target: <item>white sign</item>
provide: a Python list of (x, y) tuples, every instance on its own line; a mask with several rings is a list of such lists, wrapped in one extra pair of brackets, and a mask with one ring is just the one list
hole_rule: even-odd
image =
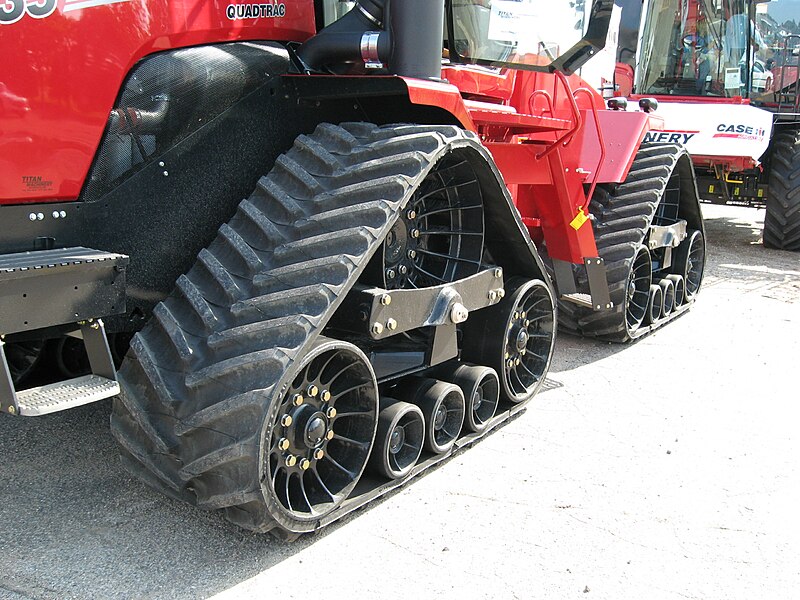
[(488, 39), (495, 41), (508, 41), (517, 42), (531, 36), (531, 32), (537, 31), (538, 25), (542, 23), (541, 1), (519, 0), (495, 0), (492, 4), (491, 9), (488, 33)]

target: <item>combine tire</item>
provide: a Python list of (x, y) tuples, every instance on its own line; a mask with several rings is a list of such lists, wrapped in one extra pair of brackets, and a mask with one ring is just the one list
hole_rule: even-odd
[[(657, 265), (648, 249), (648, 235), (651, 224), (666, 225), (685, 219), (694, 227), (701, 228), (700, 210), (695, 188), (688, 175), (681, 174), (679, 161), (688, 161), (688, 156), (677, 145), (643, 144), (636, 156), (627, 179), (621, 184), (598, 185), (590, 204), (590, 209), (598, 251), (606, 266), (611, 301), (615, 305), (612, 310), (593, 311), (564, 300), (559, 300), (559, 326), (569, 332), (616, 342), (627, 342), (667, 322), (666, 315), (655, 323), (650, 317), (653, 312), (649, 304), (651, 282), (656, 284), (668, 271), (653, 273)], [(589, 292), (585, 272), (575, 269), (579, 289)], [(701, 233), (699, 239), (700, 259), (705, 258)], [(699, 269), (698, 288), (702, 277), (702, 261), (694, 266)], [(683, 173), (689, 173), (688, 165), (684, 165)]]
[[(388, 287), (423, 287), (476, 274), (482, 265), (483, 223), (480, 185), (475, 174), (464, 180), (472, 156), (489, 161), (489, 156), (473, 135), (451, 127), (349, 125), (320, 125), (313, 134), (299, 137), (220, 232), (187, 274), (180, 277), (172, 294), (155, 308), (151, 322), (135, 337), (119, 374), (122, 392), (113, 405), (112, 428), (128, 468), (158, 490), (206, 509), (221, 509), (229, 520), (244, 528), (288, 538), (316, 529), (353, 509), (354, 501), (344, 504), (368, 463), (380, 462), (391, 477), (406, 475), (407, 464), (393, 464), (392, 424), (398, 415), (379, 410), (379, 389), (370, 362), (355, 344), (319, 335), (357, 280)], [(411, 336), (399, 335), (379, 343), (415, 343)], [(435, 199), (451, 208), (432, 209)]]
[(765, 247), (792, 251), (800, 251), (800, 130), (783, 131), (775, 136), (771, 149), (771, 169), (769, 179), (769, 194), (767, 199), (763, 235), (763, 243)]

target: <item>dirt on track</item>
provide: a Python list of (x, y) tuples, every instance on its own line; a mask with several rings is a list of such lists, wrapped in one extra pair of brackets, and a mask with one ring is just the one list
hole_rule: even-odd
[(0, 418), (0, 598), (332, 598), (495, 598), (714, 599), (795, 598), (800, 587), (800, 491), (797, 375), (800, 352), (800, 255), (768, 250), (758, 244), (763, 210), (704, 205), (709, 248), (706, 281), (693, 309), (665, 328), (627, 347), (560, 335), (547, 387), (520, 417), (403, 490), (323, 531), (290, 545), (239, 530), (218, 516), (163, 498), (129, 477), (121, 467), (108, 427), (110, 409), (107, 403), (35, 419)]

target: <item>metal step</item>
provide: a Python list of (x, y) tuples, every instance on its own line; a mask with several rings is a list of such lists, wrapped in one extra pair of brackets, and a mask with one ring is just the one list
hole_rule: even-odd
[(120, 386), (116, 381), (96, 375), (87, 375), (81, 377), (17, 392), (17, 399), (20, 416), (38, 416), (65, 410), (115, 396), (120, 392)]
[(582, 293), (574, 293), (570, 294), (563, 294), (561, 297), (562, 300), (570, 302), (580, 306), (592, 309), (594, 308), (591, 295)]

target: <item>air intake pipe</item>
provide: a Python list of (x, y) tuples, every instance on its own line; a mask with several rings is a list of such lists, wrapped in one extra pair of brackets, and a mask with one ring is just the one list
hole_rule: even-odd
[(298, 57), (309, 70), (333, 69), (345, 63), (362, 62), (365, 66), (388, 65), (388, 72), (402, 76), (420, 78), (439, 78), (441, 74), (441, 56), (444, 15), (444, 2), (425, 0), (358, 0), (355, 7), (341, 18), (304, 43), (297, 51)]

